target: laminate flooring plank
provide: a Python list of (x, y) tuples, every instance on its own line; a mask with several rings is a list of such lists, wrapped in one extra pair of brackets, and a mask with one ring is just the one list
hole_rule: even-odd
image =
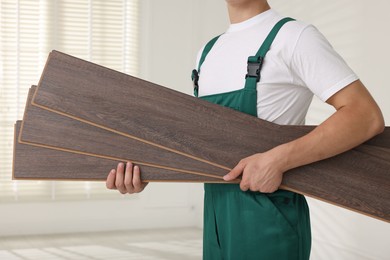
[[(13, 165), (13, 179), (20, 180), (73, 180), (96, 181), (105, 181), (110, 169), (116, 168), (119, 161), (100, 158), (50, 149), (26, 144), (19, 143), (17, 139), (21, 125), (21, 121), (18, 121), (15, 125), (14, 156)], [(188, 174), (169, 170), (146, 166), (141, 166), (141, 177), (142, 181), (155, 182), (221, 182), (218, 179), (199, 175)]]
[(81, 153), (104, 158), (125, 161), (131, 161), (140, 165), (154, 166), (160, 168), (172, 169), (190, 174), (196, 174), (213, 177), (225, 175), (228, 171), (224, 169), (200, 161), (194, 160), (183, 155), (159, 148), (134, 139), (128, 138), (124, 136), (59, 114), (31, 105), (31, 99), (37, 87), (32, 86), (27, 99), (19, 142), (42, 145), (52, 149), (66, 150), (69, 152)]
[[(67, 180), (104, 181), (107, 175), (107, 169), (115, 168), (118, 161), (99, 158), (49, 149), (20, 143), (17, 140), (21, 123), (19, 120), (15, 127), (13, 178), (18, 180)], [(335, 193), (334, 197), (327, 200), (318, 196), (318, 199), (332, 203), (332, 199), (337, 202), (341, 198), (347, 201), (346, 205), (349, 205), (351, 200), (348, 189), (345, 185), (345, 182), (352, 182), (351, 186), (357, 190), (361, 191), (359, 178), (350, 178), (341, 174), (338, 176), (332, 175), (331, 178), (322, 178), (320, 171), (317, 175), (309, 175), (301, 171), (294, 170), (286, 174), (283, 183), (288, 186), (290, 185), (298, 189), (306, 190), (311, 197), (316, 194), (328, 191), (329, 187), (333, 187), (340, 192)], [(179, 182), (185, 180), (185, 182), (221, 182), (213, 178), (196, 175), (190, 175), (191, 180), (187, 174), (160, 169), (154, 167), (142, 166), (141, 178), (145, 181), (154, 182), (160, 181)], [(373, 193), (358, 192), (356, 197), (351, 199), (354, 204), (367, 209), (365, 212), (372, 212), (368, 215), (384, 220), (389, 221), (388, 203), (383, 205), (382, 201), (389, 202), (388, 194), (382, 198)], [(325, 179), (324, 185), (312, 185), (308, 186), (305, 182), (298, 182), (302, 178), (311, 179), (316, 178), (323, 183)], [(378, 187), (372, 181), (379, 182), (383, 181), (380, 176), (368, 176), (364, 181), (376, 188)], [(378, 203), (370, 204), (362, 204), (363, 201), (368, 199)], [(362, 213), (362, 211), (351, 208), (350, 209)], [(337, 166), (333, 170), (337, 172)], [(341, 204), (333, 203), (339, 206)]]
[[(153, 140), (153, 144), (193, 156), (201, 154), (204, 159), (211, 163), (216, 162), (223, 166), (234, 166), (240, 158), (231, 159), (231, 151), (235, 149), (240, 151), (243, 156), (253, 154), (253, 148), (236, 146), (241, 140), (248, 140), (247, 137), (258, 137), (252, 133), (243, 133), (244, 127), (253, 124), (253, 118), (242, 113), (232, 113), (237, 120), (227, 120), (232, 110), (213, 105), (208, 102), (196, 99), (189, 96), (103, 67), (54, 51), (50, 55), (33, 100), (33, 104), (76, 118), (88, 123), (121, 133), (129, 137), (139, 138), (145, 141)], [(218, 156), (214, 156), (215, 151), (210, 149), (212, 143), (219, 143)], [(221, 136), (216, 136), (211, 133), (225, 129)], [(273, 147), (271, 143), (267, 141), (267, 148)], [(233, 136), (237, 131), (241, 133), (237, 136)], [(220, 116), (221, 108), (224, 113)], [(269, 139), (264, 136), (263, 140)], [(204, 115), (208, 115), (205, 119)]]
[[(367, 215), (390, 223), (390, 174), (389, 172), (390, 162), (378, 156), (373, 157), (371, 153), (366, 153), (364, 147), (360, 150), (354, 150), (348, 153), (341, 154), (340, 156), (334, 157), (332, 165), (325, 160), (305, 166), (305, 170), (298, 168), (292, 170), (285, 173), (282, 184), (292, 190), (305, 195)], [(345, 160), (348, 160), (347, 167), (349, 171), (344, 167), (339, 167), (339, 165), (346, 165)], [(360, 160), (366, 160), (370, 162), (366, 164), (360, 163)], [(353, 160), (349, 159), (351, 155), (357, 158)]]
[[(380, 134), (366, 141), (364, 144), (367, 145), (384, 148), (390, 149), (390, 127), (385, 127), (384, 131)], [(297, 132), (296, 128), (300, 132), (298, 136), (306, 134), (313, 130), (316, 126), (308, 125), (285, 125), (282, 127), (286, 129), (283, 131), (291, 131), (295, 133)]]
[[(309, 128), (278, 125), (165, 88), (58, 52), (53, 51), (50, 55), (33, 100), (33, 104), (49, 110), (123, 135), (127, 137), (143, 141), (160, 148), (178, 152), (196, 160), (199, 159), (214, 165), (232, 168), (242, 158), (260, 152), (266, 151), (278, 145), (296, 139), (311, 130)], [(284, 188), (387, 221), (390, 221), (390, 174), (390, 159), (355, 149), (329, 159), (294, 169), (286, 173), (282, 184)], [(366, 146), (375, 147), (375, 140)]]
[(147, 143), (164, 149), (168, 149), (195, 159), (203, 160), (226, 169), (234, 167), (240, 159), (256, 153), (266, 151), (278, 145), (295, 139), (310, 131), (308, 128), (277, 125), (240, 112), (213, 104), (167, 88), (58, 52), (53, 50), (49, 57), (33, 100), (33, 104), (76, 119)]
[(385, 161), (385, 162), (389, 162), (390, 154), (390, 149), (381, 147), (363, 144), (355, 148), (354, 150), (359, 151), (366, 154), (370, 155), (373, 157), (379, 158)]

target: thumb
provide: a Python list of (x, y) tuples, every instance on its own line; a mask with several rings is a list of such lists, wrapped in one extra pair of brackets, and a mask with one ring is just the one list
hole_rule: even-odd
[(240, 163), (235, 166), (230, 172), (223, 177), (224, 180), (226, 181), (230, 181), (235, 179), (240, 175), (241, 175), (245, 167), (245, 164), (240, 162)]

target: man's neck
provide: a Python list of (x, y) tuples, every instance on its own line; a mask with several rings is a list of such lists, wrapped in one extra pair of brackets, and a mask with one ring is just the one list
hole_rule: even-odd
[(227, 3), (228, 11), (231, 25), (232, 24), (242, 22), (251, 18), (261, 13), (270, 9), (270, 7), (266, 1), (248, 1), (247, 3), (243, 4), (239, 4)]

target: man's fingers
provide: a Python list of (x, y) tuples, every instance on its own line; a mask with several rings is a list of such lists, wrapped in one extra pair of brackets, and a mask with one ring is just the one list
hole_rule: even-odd
[(144, 190), (144, 189), (148, 184), (148, 182), (143, 182), (141, 179), (141, 174), (139, 166), (135, 166), (134, 168), (133, 175), (133, 183), (135, 191), (136, 192), (140, 192)]
[(133, 178), (134, 192), (139, 192), (143, 190), (143, 186), (141, 181), (140, 172), (139, 166), (135, 166), (134, 169), (133, 174)]
[(133, 182), (133, 164), (131, 162), (127, 162), (126, 167), (124, 181), (125, 189), (126, 187), (127, 192), (132, 193), (134, 189)]
[(119, 193), (125, 194), (127, 192), (124, 183), (124, 163), (119, 163), (117, 167), (115, 183), (116, 188), (121, 192)]
[(230, 181), (235, 179), (242, 174), (243, 171), (245, 167), (245, 165), (242, 161), (236, 165), (230, 172), (223, 177), (224, 180), (226, 181)]
[(242, 180), (240, 182), (240, 189), (243, 191), (248, 191), (250, 187), (250, 183), (248, 179), (248, 176), (244, 174), (243, 175)]
[(106, 183), (106, 187), (109, 189), (115, 189), (115, 183), (116, 173), (115, 169), (112, 169), (109, 173), (107, 177)]
[(243, 191), (248, 191), (249, 187), (250, 186), (246, 183), (243, 183), (241, 180), (240, 185), (240, 189)]
[(131, 194), (141, 192), (145, 188), (148, 183), (142, 182), (141, 177), (140, 170), (139, 166), (135, 166), (130, 162), (126, 162), (126, 167), (124, 163), (119, 163), (116, 170), (114, 169), (111, 170), (107, 177), (106, 184), (107, 189), (117, 189), (121, 194), (129, 193)]

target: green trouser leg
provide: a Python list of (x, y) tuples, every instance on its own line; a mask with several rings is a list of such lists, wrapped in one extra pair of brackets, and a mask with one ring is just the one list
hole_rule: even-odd
[(305, 260), (309, 259), (311, 243), (310, 223), (307, 205), (303, 196), (290, 192), (280, 190), (272, 194), (264, 194), (256, 192), (242, 192), (237, 185), (223, 185), (217, 186), (213, 184), (205, 187), (205, 199), (204, 226), (205, 224), (203, 258), (207, 260), (226, 259), (232, 259), (297, 260)]

